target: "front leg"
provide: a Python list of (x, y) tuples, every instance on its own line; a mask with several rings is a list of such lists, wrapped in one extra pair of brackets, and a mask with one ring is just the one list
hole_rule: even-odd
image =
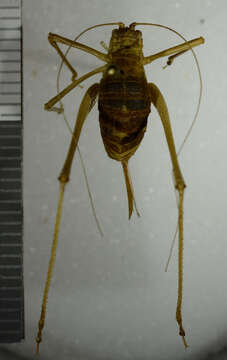
[(160, 91), (156, 85), (151, 82), (149, 85), (151, 100), (158, 112), (162, 122), (165, 133), (173, 167), (173, 171), (175, 183), (175, 187), (178, 192), (179, 196), (178, 209), (178, 224), (179, 236), (178, 259), (178, 297), (176, 311), (176, 319), (179, 326), (179, 335), (181, 336), (186, 348), (188, 346), (185, 339), (185, 333), (182, 322), (182, 310), (183, 278), (183, 206), (184, 190), (186, 186), (179, 165), (174, 142), (168, 110), (167, 106), (163, 97)]
[(159, 58), (171, 55), (173, 54), (173, 56), (170, 56), (167, 62), (168, 65), (172, 64), (173, 61), (176, 57), (181, 55), (192, 48), (199, 45), (204, 43), (205, 41), (203, 37), (199, 37), (190, 41), (188, 41), (184, 43), (177, 46), (172, 47), (168, 49), (164, 50), (160, 52), (144, 58), (143, 63), (145, 65), (150, 63)]
[(49, 33), (48, 38), (50, 44), (54, 47), (61, 58), (62, 60), (66, 65), (72, 73), (72, 80), (76, 79), (77, 75), (77, 73), (65, 56), (59, 47), (57, 43), (61, 43), (70, 47), (76, 48), (91, 54), (95, 56), (101, 60), (106, 62), (109, 60), (108, 59), (107, 55), (96, 50), (83, 44), (69, 39), (59, 35), (51, 33)]

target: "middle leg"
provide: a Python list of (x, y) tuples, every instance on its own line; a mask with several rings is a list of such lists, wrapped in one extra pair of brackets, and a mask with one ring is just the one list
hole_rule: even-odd
[(83, 81), (92, 76), (98, 73), (102, 72), (106, 69), (106, 65), (103, 66), (98, 68), (82, 76), (78, 79), (74, 80), (73, 82), (52, 98), (44, 105), (44, 109), (48, 111), (54, 111), (58, 113), (61, 113), (63, 110), (64, 109), (60, 107), (60, 108), (55, 107), (54, 105), (58, 102), (73, 89), (77, 86)]

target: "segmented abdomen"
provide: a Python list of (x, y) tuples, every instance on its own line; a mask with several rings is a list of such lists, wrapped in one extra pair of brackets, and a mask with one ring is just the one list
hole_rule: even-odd
[(147, 83), (145, 77), (140, 80), (133, 78), (128, 78), (121, 81), (112, 81), (109, 79), (103, 79), (100, 84), (99, 103), (99, 118), (101, 133), (104, 145), (108, 155), (112, 158), (119, 161), (128, 160), (135, 152), (140, 144), (146, 130), (147, 122), (147, 118), (150, 112), (150, 102), (149, 93), (147, 87)]

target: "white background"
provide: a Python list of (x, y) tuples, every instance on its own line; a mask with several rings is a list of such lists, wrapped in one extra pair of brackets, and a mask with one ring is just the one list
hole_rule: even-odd
[[(97, 105), (88, 118), (81, 135), (80, 144), (96, 208), (105, 236), (101, 239), (93, 218), (81, 166), (77, 154), (73, 166), (71, 180), (66, 191), (57, 258), (48, 304), (47, 318), (40, 350), (42, 359), (82, 360), (105, 359), (117, 360), (130, 359), (178, 360), (191, 359), (225, 359), (227, 341), (227, 287), (226, 282), (227, 238), (226, 143), (227, 125), (226, 96), (227, 92), (226, 1), (195, 0), (187, 1), (160, 0), (120, 1), (24, 0), (23, 18), (24, 36), (24, 191), (25, 213), (24, 236), (25, 312), (26, 340), (20, 344), (2, 346), (3, 357), (12, 354), (12, 358), (32, 359), (35, 351), (35, 339), (54, 226), (59, 184), (57, 179), (67, 151), (70, 135), (61, 116), (43, 111), (43, 104), (56, 94), (56, 79), (59, 57), (46, 39), (49, 31), (71, 38), (89, 26), (103, 22), (121, 21), (127, 24), (144, 21), (168, 25), (181, 33), (188, 39), (203, 36), (207, 42), (196, 49), (203, 78), (203, 97), (198, 120), (179, 160), (187, 186), (185, 200), (184, 288), (183, 301), (183, 320), (189, 346), (185, 352), (175, 320), (177, 292), (177, 250), (176, 246), (167, 274), (164, 269), (177, 220), (177, 209), (171, 176), (171, 163), (162, 127), (156, 111), (152, 108), (145, 137), (130, 165), (138, 206), (142, 216), (138, 219), (134, 214), (128, 222), (127, 198), (121, 165), (106, 156), (99, 129)], [(181, 143), (194, 115), (199, 91), (199, 81), (192, 55), (188, 53), (176, 60), (172, 66), (162, 70), (166, 60), (161, 59), (146, 67), (148, 80), (157, 83), (168, 103), (177, 149)], [(144, 54), (148, 55), (182, 42), (175, 35), (162, 29), (140, 27), (144, 35)], [(100, 81), (100, 74), (84, 83), (84, 89), (76, 88), (64, 101), (68, 119), (72, 125), (81, 99), (89, 84)], [(103, 64), (94, 57), (72, 49), (70, 59), (80, 76)], [(101, 51), (100, 41), (109, 42), (112, 27), (105, 27), (86, 34), (80, 41)], [(61, 87), (69, 83), (71, 75), (65, 70)]]

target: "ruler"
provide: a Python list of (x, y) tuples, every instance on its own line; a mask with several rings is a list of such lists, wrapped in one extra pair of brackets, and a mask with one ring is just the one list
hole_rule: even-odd
[(22, 199), (22, 86), (22, 38), (21, 15), (21, 0), (0, 0), (0, 343), (5, 343), (20, 342), (24, 337), (24, 305), (23, 284), (22, 235), (23, 230), (22, 223), (23, 216)]

